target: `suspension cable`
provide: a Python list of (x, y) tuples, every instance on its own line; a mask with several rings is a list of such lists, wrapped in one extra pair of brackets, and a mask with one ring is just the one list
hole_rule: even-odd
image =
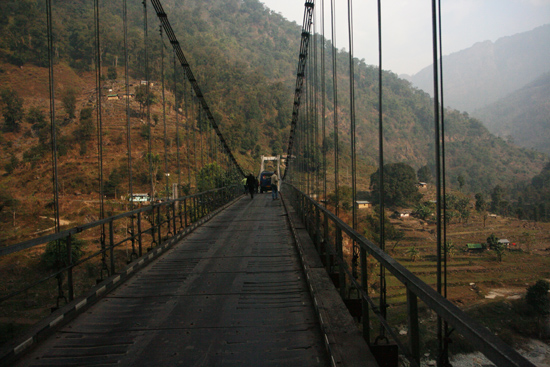
[[(100, 219), (104, 219), (104, 212), (103, 167), (103, 144), (102, 139), (103, 135), (102, 116), (102, 105), (101, 96), (102, 92), (101, 77), (101, 54), (100, 41), (99, 8), (98, 0), (94, 0), (94, 15), (96, 66), (96, 86), (97, 90), (96, 97), (96, 105), (97, 131), (98, 167), (99, 185), (100, 207)], [(102, 280), (104, 269), (109, 274), (109, 269), (106, 262), (106, 251), (105, 237), (106, 233), (105, 228), (105, 224), (102, 224), (100, 240), (102, 252), (101, 267), (100, 275)]]
[(355, 102), (354, 64), (353, 55), (353, 30), (352, 7), (352, 0), (348, 0), (348, 23), (349, 45), (349, 67), (350, 89), (350, 123), (351, 127), (350, 131), (351, 139), (351, 164), (352, 196), (352, 226), (354, 230), (357, 229), (357, 224), (356, 205), (355, 205), (357, 193), (356, 184), (356, 170), (357, 166), (356, 161), (356, 125)]
[[(130, 109), (130, 100), (129, 77), (129, 64), (128, 41), (128, 31), (127, 8), (127, 0), (123, 0), (123, 27), (124, 47), (125, 69), (125, 90), (127, 133), (127, 147), (128, 157), (127, 161), (128, 169), (128, 182), (130, 206), (130, 211), (134, 210), (133, 180), (132, 167), (132, 155), (131, 132)], [(137, 257), (135, 246), (134, 231), (134, 216), (130, 216), (130, 229), (132, 250), (131, 257)]]
[(339, 215), (339, 144), (338, 121), (338, 108), (337, 73), (337, 66), (336, 55), (337, 51), (336, 46), (336, 25), (335, 4), (335, 0), (331, 0), (331, 20), (332, 54), (332, 67), (333, 89), (333, 121), (334, 143), (334, 177), (335, 199), (335, 216)]
[[(94, 0), (94, 14), (96, 57), (96, 86), (97, 90), (96, 99), (98, 135), (98, 156), (99, 178), (100, 211), (100, 219), (104, 219), (104, 204), (103, 181), (103, 159), (102, 128), (102, 107), (101, 96), (102, 92), (101, 77), (101, 59), (100, 48), (99, 13), (99, 7), (98, 0)], [(102, 227), (102, 238), (104, 235), (104, 224)]]
[[(148, 50), (149, 43), (148, 34), (148, 25), (147, 2), (146, 0), (143, 0), (144, 24), (144, 41), (145, 71), (146, 93), (145, 102), (146, 100), (146, 118), (148, 130), (148, 152), (149, 176), (150, 182), (151, 200), (154, 200), (155, 194), (154, 186), (153, 167), (152, 142), (152, 136), (153, 132), (150, 115), (150, 96), (149, 98), (150, 90)], [(152, 213), (153, 218), (151, 223), (154, 223), (154, 210)]]
[[(441, 1), (438, 0), (439, 35), (439, 49), (440, 71), (440, 86), (441, 108), (441, 144), (442, 166), (442, 187), (443, 205), (442, 209), (444, 254), (443, 283), (443, 296), (447, 299), (447, 274), (448, 246), (447, 240), (446, 199), (446, 181), (445, 136), (445, 118), (444, 89), (443, 64), (442, 41)], [(443, 350), (442, 361), (444, 365), (449, 365), (448, 349), (450, 341), (448, 337), (449, 333), (448, 323), (445, 320), (442, 332), (444, 336), (443, 343)]]
[[(102, 116), (102, 105), (101, 96), (102, 92), (101, 75), (100, 27), (99, 22), (99, 7), (98, 0), (94, 0), (94, 14), (96, 63), (96, 86), (97, 90), (96, 99), (96, 107), (97, 111), (96, 115), (97, 119), (98, 153), (99, 188), (100, 204), (100, 219), (104, 219), (104, 200), (103, 177), (103, 146), (102, 139), (103, 135)], [(105, 225), (102, 225), (101, 231), (101, 241), (103, 245), (105, 242)], [(105, 258), (105, 253), (102, 254)], [(105, 268), (106, 264), (104, 264)]]
[(183, 85), (183, 90), (182, 94), (184, 99), (184, 103), (185, 125), (185, 132), (186, 154), (187, 171), (189, 190), (191, 186), (191, 160), (190, 156), (191, 154), (190, 150), (189, 135), (190, 134), (189, 129), (189, 123), (190, 119), (189, 114), (189, 104), (190, 102), (187, 96), (187, 91), (185, 83), (186, 82), (184, 78)]
[(440, 96), (441, 104), (440, 102), (441, 134), (441, 146), (442, 192), (442, 227), (443, 235), (444, 253), (443, 260), (444, 258), (443, 277), (443, 293), (444, 297), (447, 297), (447, 238), (446, 203), (446, 172), (445, 149), (445, 128), (444, 117), (445, 113), (444, 100), (443, 75), (442, 37), (441, 6), (441, 1), (438, 0), (439, 35), (439, 50)]
[[(55, 232), (59, 234), (60, 228), (59, 199), (58, 171), (57, 156), (57, 143), (56, 132), (57, 128), (55, 120), (55, 105), (54, 74), (53, 37), (52, 14), (51, 1), (47, 0), (46, 6), (47, 10), (47, 23), (48, 45), (49, 75), (50, 112), (51, 126), (51, 142), (52, 164), (52, 180), (54, 196), (54, 206)], [(67, 304), (68, 301), (64, 294), (61, 274), (57, 274), (58, 295), (56, 304), (58, 308), (60, 299), (64, 299)], [(56, 240), (56, 264), (58, 268), (62, 267), (62, 252), (60, 240)], [(72, 299), (72, 292), (70, 291), (68, 296)]]
[[(432, 0), (432, 31), (433, 35), (434, 103), (435, 145), (436, 167), (436, 186), (437, 214), (437, 292), (447, 297), (447, 253), (446, 230), (446, 200), (445, 195), (446, 191), (445, 168), (444, 103), (443, 102), (443, 76), (441, 26), (441, 1)], [(438, 366), (444, 367), (449, 366), (448, 345), (448, 325), (438, 316)]]
[[(173, 70), (174, 92), (174, 105), (175, 113), (176, 135), (176, 156), (177, 160), (178, 182), (178, 190), (181, 190), (181, 168), (180, 153), (181, 139), (179, 131), (179, 109), (177, 91), (177, 75), (176, 58), (175, 51), (173, 51)], [(180, 194), (178, 191), (178, 197)]]
[[(128, 37), (127, 5), (127, 0), (123, 0), (123, 20), (124, 42), (125, 66), (125, 71), (126, 111), (127, 133), (128, 166), (128, 178), (130, 197), (130, 210), (132, 211), (134, 208), (133, 187), (132, 172), (132, 155), (131, 134), (130, 111), (130, 105), (129, 74), (129, 68)], [(132, 229), (133, 227), (133, 216), (132, 218)]]
[(313, 52), (314, 50), (313, 58), (314, 62), (313, 63), (313, 83), (314, 105), (314, 139), (313, 150), (314, 148), (313, 157), (314, 166), (315, 174), (315, 192), (318, 201), (319, 194), (319, 190), (318, 190), (320, 182), (319, 179), (319, 157), (318, 155), (319, 151), (318, 146), (319, 148), (319, 120), (318, 101), (319, 97), (318, 88), (318, 53), (317, 51), (319, 38), (317, 32), (317, 15), (315, 11), (313, 14), (313, 25), (314, 29), (313, 31), (314, 39), (313, 46), (314, 44)]
[[(379, 72), (378, 76), (379, 88), (379, 170), (379, 224), (380, 229), (379, 240), (379, 245), (382, 250), (385, 251), (385, 214), (384, 163), (383, 118), (383, 88), (382, 77), (383, 73), (382, 62), (382, 29), (381, 6), (381, 0), (378, 0), (377, 4), (378, 24), (378, 36)], [(385, 319), (387, 315), (386, 292), (386, 284), (385, 267), (381, 265), (380, 268), (380, 312)], [(385, 330), (381, 324), (380, 329), (380, 335), (385, 336)]]
[(321, 0), (321, 28), (322, 32), (321, 43), (322, 41), (321, 50), (321, 86), (322, 94), (321, 98), (322, 102), (322, 148), (323, 159), (322, 163), (323, 167), (323, 198), (326, 204), (327, 194), (327, 157), (326, 134), (326, 84), (325, 47), (326, 43), (325, 32), (325, 15), (324, 0)]
[(51, 139), (52, 157), (52, 179), (54, 198), (54, 209), (55, 231), (57, 234), (60, 230), (59, 198), (58, 170), (57, 157), (57, 141), (56, 134), (57, 130), (55, 116), (55, 91), (54, 68), (53, 37), (52, 12), (51, 0), (47, 0), (46, 4), (47, 16), (47, 27), (48, 49), (49, 71), (49, 86), (50, 108)]
[[(192, 102), (192, 106), (191, 110), (193, 115), (191, 118), (192, 139), (193, 145), (193, 165), (194, 171), (193, 171), (195, 182), (195, 186), (197, 186), (197, 152), (196, 131), (196, 124), (197, 126), (196, 116), (194, 116), (195, 112), (195, 98), (191, 97)], [(197, 114), (198, 116), (198, 111)]]
[(164, 59), (164, 51), (165, 47), (164, 42), (162, 25), (160, 25), (159, 29), (161, 40), (161, 70), (162, 92), (163, 118), (164, 138), (164, 163), (165, 185), (165, 192), (167, 196), (169, 192), (168, 159), (168, 153), (167, 142), (168, 138), (167, 135), (166, 112), (165, 86)]

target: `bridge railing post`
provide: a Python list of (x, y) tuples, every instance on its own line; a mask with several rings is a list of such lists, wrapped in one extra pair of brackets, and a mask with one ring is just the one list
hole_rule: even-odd
[(189, 227), (188, 226), (188, 215), (187, 202), (187, 198), (185, 198), (184, 201), (184, 220), (185, 228)]
[(142, 237), (141, 218), (141, 212), (138, 212), (137, 217), (137, 224), (138, 242), (138, 254), (140, 258), (142, 255)]
[(320, 213), (317, 207), (314, 207), (315, 223), (315, 229), (314, 242), (316, 249), (319, 254), (321, 253), (321, 249), (320, 230)]
[(69, 297), (69, 301), (72, 301), (74, 298), (74, 293), (73, 274), (72, 253), (72, 236), (70, 233), (67, 239), (67, 244), (66, 246), (68, 263), (69, 267), (67, 271), (67, 281)]
[(109, 221), (109, 253), (110, 259), (111, 275), (115, 274), (115, 269), (114, 248), (114, 235), (113, 220)]
[(324, 213), (323, 237), (323, 241), (325, 257), (325, 266), (329, 272), (330, 274), (331, 270), (331, 255), (329, 249), (329, 224), (328, 217), (327, 213)]
[(162, 242), (162, 219), (160, 213), (161, 215), (161, 209), (160, 205), (158, 206), (157, 207), (157, 219), (158, 235), (158, 239), (157, 246), (161, 244)]
[(338, 260), (339, 283), (340, 293), (342, 299), (346, 299), (346, 284), (345, 267), (343, 255), (343, 242), (342, 231), (340, 227), (336, 227), (336, 249)]
[[(363, 337), (370, 346), (370, 318), (369, 305), (365, 297), (361, 297), (362, 301), (362, 331)], [(360, 249), (360, 257), (361, 279), (361, 284), (363, 292), (368, 296), (369, 289), (368, 288), (368, 279), (367, 256), (366, 251), (362, 246)]]
[(192, 213), (192, 223), (195, 223), (197, 219), (198, 201), (198, 200), (197, 196), (194, 196), (192, 202), (193, 202)]
[(411, 290), (407, 288), (407, 302), (408, 324), (408, 332), (409, 346), (412, 356), (419, 366), (420, 364), (420, 335), (419, 328), (418, 305), (418, 299), (416, 295)]

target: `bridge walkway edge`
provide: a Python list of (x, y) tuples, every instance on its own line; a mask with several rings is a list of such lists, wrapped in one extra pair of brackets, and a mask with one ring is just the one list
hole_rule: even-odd
[(291, 229), (300, 257), (310, 292), (325, 338), (325, 344), (334, 366), (362, 366), (377, 367), (378, 364), (357, 326), (356, 322), (350, 314), (339, 293), (333, 284), (323, 264), (311, 238), (300, 218), (293, 208), (281, 194), (288, 215), (288, 219)]

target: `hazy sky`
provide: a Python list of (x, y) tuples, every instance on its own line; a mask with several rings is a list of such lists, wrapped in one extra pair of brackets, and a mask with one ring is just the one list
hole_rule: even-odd
[[(443, 54), (446, 55), (469, 47), (477, 42), (489, 40), (494, 42), (499, 38), (534, 29), (538, 26), (550, 23), (550, 0), (442, 0), (442, 10)], [(382, 2), (383, 69), (388, 69), (398, 74), (413, 74), (432, 63), (431, 12), (431, 0), (388, 0)], [(354, 56), (365, 61), (369, 64), (378, 64), (377, 23), (377, 15), (376, 0), (357, 0), (353, 2), (354, 46)], [(305, 0), (260, 0), (269, 8), (302, 26)], [(336, 0), (336, 44), (339, 49), (349, 50), (347, 14), (348, 0)], [(324, 0), (325, 14), (325, 36), (330, 39), (330, 0)], [(315, 0), (317, 17), (320, 18), (321, 0)], [(316, 29), (320, 34), (320, 19)]]

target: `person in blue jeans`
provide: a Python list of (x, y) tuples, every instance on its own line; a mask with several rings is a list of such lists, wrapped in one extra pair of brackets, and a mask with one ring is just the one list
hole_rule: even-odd
[(273, 200), (277, 200), (278, 198), (278, 177), (276, 173), (274, 173), (271, 177), (271, 182), (272, 198)]

